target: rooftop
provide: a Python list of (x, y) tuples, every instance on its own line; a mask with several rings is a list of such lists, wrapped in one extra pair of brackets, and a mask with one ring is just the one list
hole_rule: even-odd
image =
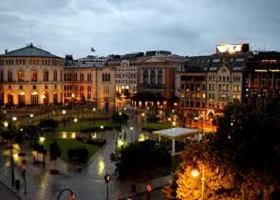
[(1, 57), (39, 57), (56, 58), (61, 58), (50, 53), (49, 52), (34, 46), (33, 45), (32, 43), (27, 46), (23, 48), (17, 49), (12, 51), (8, 51), (6, 50), (5, 54), (1, 55)]

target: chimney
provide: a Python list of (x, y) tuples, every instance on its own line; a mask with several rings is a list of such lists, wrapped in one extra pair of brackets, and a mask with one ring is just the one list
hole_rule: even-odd
[(8, 49), (5, 49), (5, 54), (9, 53), (8, 52)]

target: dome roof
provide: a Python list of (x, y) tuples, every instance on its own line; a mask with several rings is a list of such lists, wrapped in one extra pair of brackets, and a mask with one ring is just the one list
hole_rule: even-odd
[(36, 47), (31, 43), (30, 45), (26, 46), (26, 47), (11, 51), (10, 52), (6, 51), (5, 54), (1, 55), (1, 57), (39, 57), (56, 58), (61, 58), (50, 53), (49, 52), (42, 49)]

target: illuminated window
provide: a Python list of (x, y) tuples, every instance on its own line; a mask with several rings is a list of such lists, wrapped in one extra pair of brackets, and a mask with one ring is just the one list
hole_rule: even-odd
[(20, 82), (24, 81), (24, 74), (23, 70), (19, 70), (18, 73), (18, 81), (22, 81)]

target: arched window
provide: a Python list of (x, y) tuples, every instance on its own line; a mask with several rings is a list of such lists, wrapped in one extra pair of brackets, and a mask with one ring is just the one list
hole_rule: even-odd
[(19, 70), (18, 73), (18, 80), (19, 82), (23, 82), (24, 80), (24, 71), (23, 70)]
[(53, 80), (56, 81), (57, 81), (57, 70), (54, 70), (54, 75)]
[(148, 84), (148, 72), (146, 69), (143, 74), (143, 84)]
[(31, 81), (36, 82), (37, 82), (38, 74), (37, 76), (37, 71), (36, 70), (32, 70), (31, 73)]
[(44, 74), (43, 79), (45, 81), (49, 81), (49, 75), (48, 70), (44, 70)]
[(155, 84), (155, 71), (153, 69), (151, 72), (151, 78), (150, 76), (151, 82), (151, 84)]
[(158, 84), (163, 84), (163, 74), (161, 69), (158, 73)]
[(13, 80), (12, 71), (10, 69), (8, 72), (8, 81), (12, 81)]

